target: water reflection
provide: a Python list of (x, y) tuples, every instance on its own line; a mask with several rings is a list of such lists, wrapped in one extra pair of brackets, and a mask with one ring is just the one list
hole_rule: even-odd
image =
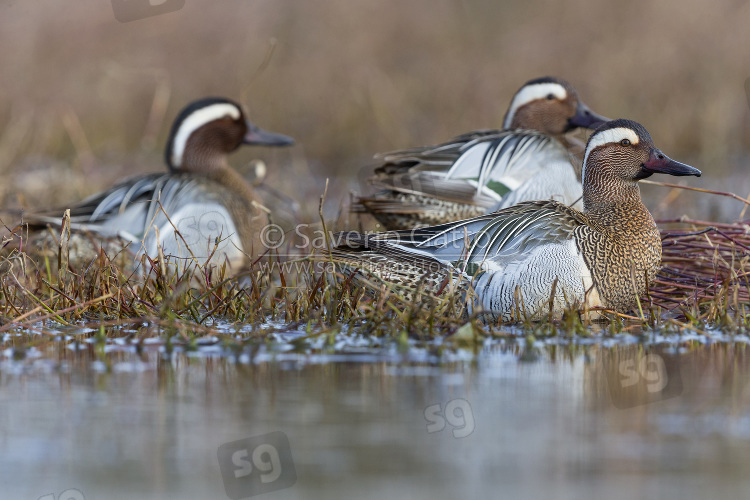
[[(102, 361), (91, 347), (75, 351), (52, 343), (40, 358), (14, 361), (6, 357), (0, 364), (0, 470), (5, 498), (37, 498), (75, 488), (87, 498), (227, 498), (217, 453), (220, 445), (281, 432), (288, 440), (297, 480), (269, 494), (266, 498), (452, 498), (459, 497), (546, 498), (624, 498), (741, 497), (750, 476), (749, 360), (744, 343), (640, 345), (541, 345), (536, 362), (521, 362), (523, 348), (516, 341), (491, 343), (474, 355), (451, 354), (456, 361), (417, 362), (385, 345), (370, 350), (365, 360), (333, 356), (311, 363), (313, 355), (282, 353), (266, 358), (217, 356), (212, 351), (165, 356), (156, 348), (111, 350)], [(284, 465), (284, 449), (275, 463), (271, 454), (258, 453), (255, 471)], [(252, 449), (246, 456), (245, 464), (253, 464)]]

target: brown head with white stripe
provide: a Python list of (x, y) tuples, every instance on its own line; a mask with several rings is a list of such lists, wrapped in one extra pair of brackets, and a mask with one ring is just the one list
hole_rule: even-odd
[(293, 139), (284, 135), (262, 130), (247, 120), (240, 105), (228, 99), (220, 98), (206, 98), (194, 102), (183, 109), (174, 121), (165, 154), (166, 162), (171, 172), (193, 172), (208, 171), (225, 166), (226, 156), (243, 145), (287, 146), (294, 143)]
[(589, 210), (596, 206), (622, 202), (636, 201), (640, 203), (640, 194), (637, 181), (648, 177), (657, 172), (677, 176), (701, 176), (701, 171), (688, 165), (670, 159), (655, 146), (649, 133), (642, 125), (631, 120), (617, 119), (606, 123), (597, 129), (589, 138), (586, 149), (583, 167), (583, 193), (585, 210)]
[(532, 80), (523, 85), (514, 96), (504, 119), (504, 129), (518, 129), (535, 130), (548, 135), (558, 136), (579, 127), (593, 129), (609, 120), (590, 110), (580, 99), (577, 92), (569, 82), (558, 78), (550, 77), (545, 77)]

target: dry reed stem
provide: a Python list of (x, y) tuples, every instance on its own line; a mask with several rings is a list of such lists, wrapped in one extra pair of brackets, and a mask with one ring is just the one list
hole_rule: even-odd
[(661, 230), (662, 244), (662, 268), (650, 290), (655, 304), (671, 311), (690, 306), (696, 306), (700, 309), (713, 308), (712, 319), (718, 319), (715, 305), (725, 297), (733, 297), (732, 303), (725, 303), (724, 313), (739, 309), (742, 304), (750, 305), (750, 291), (747, 268), (750, 261), (750, 227), (745, 222), (717, 223), (683, 218), (679, 220), (658, 221), (674, 228)]

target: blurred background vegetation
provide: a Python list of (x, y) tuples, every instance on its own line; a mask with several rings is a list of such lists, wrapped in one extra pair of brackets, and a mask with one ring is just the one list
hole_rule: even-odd
[[(499, 127), (512, 94), (528, 79), (549, 74), (569, 79), (592, 108), (609, 117), (627, 117), (643, 123), (666, 154), (704, 170), (702, 179), (657, 179), (749, 195), (750, 181), (746, 173), (750, 143), (748, 105), (743, 85), (750, 72), (750, 4), (737, 0), (633, 2), (452, 0), (187, 0), (183, 10), (128, 23), (117, 22), (109, 0), (3, 0), (0, 4), (0, 168), (0, 207), (36, 208), (63, 205), (107, 187), (125, 175), (163, 170), (162, 151), (174, 115), (191, 100), (211, 94), (243, 101), (257, 125), (295, 137), (299, 145), (287, 150), (245, 149), (231, 158), (240, 171), (252, 158), (261, 158), (269, 165), (268, 183), (301, 202), (306, 217), (314, 219), (326, 178), (331, 178), (327, 212), (332, 216), (351, 190), (362, 190), (376, 152), (441, 141), (472, 129)], [(725, 199), (647, 186), (642, 191), (656, 217), (687, 215), (727, 220), (738, 216), (742, 205)]]

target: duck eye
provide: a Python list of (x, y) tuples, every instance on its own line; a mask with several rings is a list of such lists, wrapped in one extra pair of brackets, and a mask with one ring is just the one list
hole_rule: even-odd
[(555, 98), (554, 94), (551, 93), (546, 96), (547, 101), (548, 100), (554, 100)]
[(627, 139), (623, 139), (620, 141), (620, 145), (624, 147), (630, 146), (631, 145), (631, 141)]

